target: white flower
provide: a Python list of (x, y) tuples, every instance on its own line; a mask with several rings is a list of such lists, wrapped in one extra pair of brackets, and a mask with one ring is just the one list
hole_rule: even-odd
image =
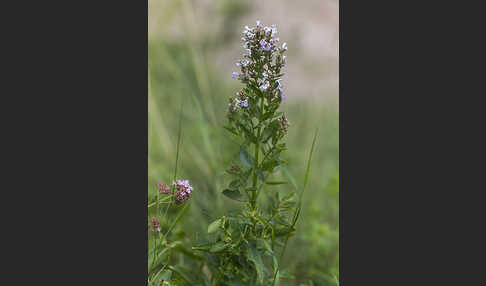
[(269, 82), (266, 82), (258, 88), (262, 91), (263, 91), (267, 90), (269, 86)]
[(242, 63), (240, 64), (244, 67), (245, 67), (251, 62), (247, 59), (243, 59)]
[(277, 33), (277, 29), (275, 24), (272, 24), (272, 29), (271, 30), (272, 32), (271, 36), (274, 37)]
[(287, 50), (287, 45), (285, 41), (282, 45), (282, 49), (285, 50)]

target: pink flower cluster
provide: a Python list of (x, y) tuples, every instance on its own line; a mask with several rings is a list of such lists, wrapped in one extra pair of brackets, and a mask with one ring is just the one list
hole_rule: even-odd
[[(191, 197), (191, 193), (193, 189), (194, 188), (190, 185), (188, 180), (177, 180), (172, 183), (174, 186), (174, 193), (173, 193), (176, 200), (176, 203), (182, 203), (186, 201)], [(170, 194), (170, 187), (164, 183), (160, 183), (156, 185), (159, 192), (159, 193), (164, 194)]]
[(158, 232), (162, 231), (161, 230), (160, 227), (160, 223), (156, 217), (153, 217), (151, 218), (152, 228), (151, 230), (152, 232), (156, 230)]
[(158, 191), (162, 194), (169, 194), (170, 192), (170, 187), (167, 185), (163, 183), (158, 183), (160, 184), (157, 184)]
[(188, 180), (176, 180), (173, 184), (175, 187), (175, 195), (176, 203), (182, 203), (188, 200), (191, 196), (191, 192), (193, 189)]

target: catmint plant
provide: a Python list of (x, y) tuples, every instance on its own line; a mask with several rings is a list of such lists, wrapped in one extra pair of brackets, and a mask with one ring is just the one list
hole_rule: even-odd
[[(287, 49), (286, 43), (280, 44), (276, 26), (263, 26), (258, 20), (255, 28), (246, 26), (242, 33), (242, 46), (245, 52), (236, 64), (239, 70), (232, 73), (232, 78), (239, 80), (244, 86), (229, 99), (226, 128), (241, 145), (237, 154), (238, 162), (233, 162), (226, 171), (230, 177), (228, 187), (221, 191), (223, 195), (241, 205), (238, 210), (217, 218), (209, 224), (207, 238), (193, 246), (191, 250), (185, 248), (180, 241), (169, 242), (167, 235), (183, 214), (188, 205), (186, 201), (191, 197), (193, 189), (187, 180), (175, 180), (177, 172), (177, 158), (174, 180), (171, 186), (161, 183), (157, 185), (158, 192), (163, 198), (149, 205), (168, 204), (163, 216), (166, 220), (167, 211), (172, 201), (176, 207), (185, 204), (167, 230), (163, 230), (157, 217), (152, 217), (149, 226), (155, 237), (154, 254), (149, 269), (149, 285), (200, 285), (209, 286), (238, 285), (271, 286), (279, 285), (279, 279), (292, 277), (282, 269), (280, 265), (289, 237), (295, 233), (295, 226), (301, 210), (301, 198), (307, 182), (316, 135), (314, 139), (309, 157), (303, 188), (296, 202), (296, 192), (281, 193), (280, 186), (287, 183), (283, 181), (275, 181), (272, 177), (285, 162), (280, 156), (286, 149), (285, 139), (290, 123), (285, 114), (279, 111), (279, 107), (286, 98), (282, 78), (286, 60), (285, 53)], [(178, 251), (189, 260), (190, 268), (170, 265), (172, 251)], [(180, 140), (180, 125), (179, 127), (178, 149)]]
[[(290, 125), (286, 115), (277, 110), (286, 98), (282, 81), (283, 69), (286, 63), (285, 53), (287, 49), (286, 43), (280, 44), (276, 26), (263, 26), (258, 20), (255, 28), (246, 26), (242, 33), (242, 46), (245, 52), (235, 65), (240, 69), (232, 73), (232, 77), (245, 85), (229, 99), (227, 115), (228, 123), (225, 128), (239, 139), (241, 144), (238, 157), (240, 162), (229, 167), (227, 171), (233, 178), (223, 193), (226, 197), (242, 203), (241, 212), (226, 215), (217, 219), (209, 225), (208, 230), (212, 241), (192, 248), (207, 253), (208, 265), (212, 272), (209, 285), (276, 285), (283, 272), (279, 270), (279, 261), (278, 250), (283, 254), (287, 238), (294, 233), (294, 227), (298, 212), (294, 200), (295, 192), (282, 196), (278, 191), (278, 185), (287, 183), (271, 181), (271, 177), (285, 161), (280, 158), (281, 152), (287, 149), (284, 139)], [(259, 203), (259, 199), (265, 191), (271, 203), (266, 207)]]

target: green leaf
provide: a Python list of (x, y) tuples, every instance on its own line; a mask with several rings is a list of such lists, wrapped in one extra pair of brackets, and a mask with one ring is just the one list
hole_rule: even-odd
[(244, 148), (240, 148), (240, 159), (243, 164), (247, 167), (251, 167), (253, 161), (251, 157)]
[(240, 179), (239, 181), (238, 179), (233, 181), (229, 184), (229, 188), (234, 189), (238, 189), (236, 188), (240, 187), (241, 184)]
[(274, 114), (273, 118), (275, 118), (279, 117), (284, 113), (282, 112), (278, 112)]
[(218, 252), (224, 250), (226, 247), (225, 243), (222, 241), (215, 243), (210, 249), (210, 252)]
[(273, 251), (270, 245), (267, 240), (263, 239), (262, 238), (262, 243), (264, 248), (271, 254), (273, 254)]
[(165, 271), (160, 271), (150, 280), (150, 284), (148, 285), (162, 285), (160, 284), (164, 281), (169, 281), (171, 277), (172, 273), (172, 271), (170, 270), (163, 270)]
[(160, 276), (160, 280), (167, 281), (169, 281), (171, 277), (172, 273), (173, 272), (169, 270), (165, 270), (165, 272), (164, 270)]
[(259, 180), (263, 181), (265, 180), (264, 175), (260, 170), (257, 170), (256, 172)]
[(243, 195), (237, 190), (224, 189), (222, 193), (227, 197), (234, 200), (242, 202), (246, 202), (248, 201), (246, 197)]
[(278, 285), (280, 276), (279, 273), (280, 272), (279, 269), (278, 261), (275, 255), (273, 257), (272, 255), (273, 264), (273, 268), (275, 273), (274, 275), (274, 279), (272, 285), (273, 286)]
[(278, 160), (269, 160), (263, 164), (262, 169), (271, 173), (274, 171), (275, 167), (277, 167), (280, 163), (280, 161)]
[(262, 116), (261, 121), (264, 121), (265, 120), (273, 117), (274, 113), (273, 111), (268, 111), (270, 112), (267, 112)]
[(295, 276), (291, 274), (287, 271), (285, 270), (281, 270), (280, 273), (281, 278), (288, 279), (295, 279)]
[(233, 134), (238, 135), (238, 134), (233, 127), (229, 127), (225, 126), (222, 128), (224, 128)]
[(208, 226), (208, 233), (212, 233), (216, 232), (220, 228), (222, 221), (221, 219), (218, 219), (214, 221)]
[(252, 262), (254, 263), (257, 272), (257, 276), (260, 283), (262, 284), (263, 282), (263, 277), (264, 267), (262, 259), (259, 252), (258, 251), (254, 245), (250, 244), (249, 243), (248, 254), (248, 259)]
[(194, 277), (191, 276), (189, 270), (181, 266), (177, 265), (178, 266), (169, 266), (170, 271), (171, 270), (188, 283), (190, 284), (188, 285), (196, 285)]
[(288, 182), (284, 181), (268, 181), (264, 183), (270, 185), (275, 185), (288, 184)]

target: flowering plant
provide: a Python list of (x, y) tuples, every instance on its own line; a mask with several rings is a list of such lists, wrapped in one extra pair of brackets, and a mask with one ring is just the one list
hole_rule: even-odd
[[(225, 197), (241, 204), (239, 211), (216, 218), (208, 227), (208, 239), (192, 247), (191, 252), (184, 250), (184, 254), (198, 261), (200, 275), (194, 275), (190, 270), (184, 271), (179, 268), (165, 265), (149, 281), (160, 281), (168, 285), (243, 285), (268, 286), (279, 285), (279, 279), (292, 277), (281, 268), (281, 262), (288, 240), (295, 232), (295, 226), (301, 210), (301, 198), (307, 182), (316, 135), (313, 142), (308, 162), (304, 186), (297, 199), (295, 190), (285, 194), (279, 193), (279, 187), (288, 182), (271, 180), (272, 176), (285, 161), (279, 157), (287, 148), (284, 139), (290, 124), (284, 113), (277, 110), (286, 98), (282, 82), (282, 71), (286, 63), (285, 53), (287, 49), (286, 43), (279, 44), (276, 25), (264, 26), (258, 21), (255, 27), (245, 27), (242, 39), (245, 53), (236, 64), (240, 72), (233, 72), (232, 77), (241, 81), (245, 85), (229, 101), (227, 116), (228, 122), (225, 127), (238, 141), (240, 145), (238, 156), (239, 162), (234, 162), (226, 172), (232, 177), (227, 187), (221, 192)], [(177, 204), (182, 204), (190, 198), (192, 189), (187, 180), (177, 180), (172, 184), (172, 188), (164, 184), (158, 184), (159, 193), (172, 196)], [(152, 229), (161, 229), (157, 221), (152, 221)]]
[[(282, 70), (286, 63), (285, 53), (287, 49), (286, 43), (279, 45), (276, 26), (262, 26), (258, 20), (256, 26), (251, 28), (245, 27), (242, 39), (246, 52), (236, 64), (241, 72), (234, 72), (232, 77), (241, 81), (245, 86), (230, 99), (227, 117), (229, 122), (225, 128), (240, 140), (239, 158), (242, 164), (234, 164), (227, 171), (233, 178), (226, 189), (222, 193), (228, 198), (243, 203), (243, 208), (239, 213), (222, 216), (211, 223), (207, 230), (214, 240), (192, 248), (204, 252), (209, 260), (208, 267), (215, 274), (210, 277), (209, 285), (277, 285), (280, 278), (289, 277), (280, 268), (279, 264), (289, 237), (295, 233), (295, 225), (300, 212), (300, 204), (295, 201), (295, 191), (283, 196), (278, 191), (267, 198), (270, 203), (265, 209), (262, 204), (258, 204), (258, 199), (265, 187), (274, 188), (287, 182), (269, 180), (271, 176), (284, 162), (279, 155), (287, 148), (283, 140), (290, 124), (284, 113), (278, 111), (282, 101), (286, 99), (282, 82)], [(276, 254), (280, 250), (280, 257)]]

